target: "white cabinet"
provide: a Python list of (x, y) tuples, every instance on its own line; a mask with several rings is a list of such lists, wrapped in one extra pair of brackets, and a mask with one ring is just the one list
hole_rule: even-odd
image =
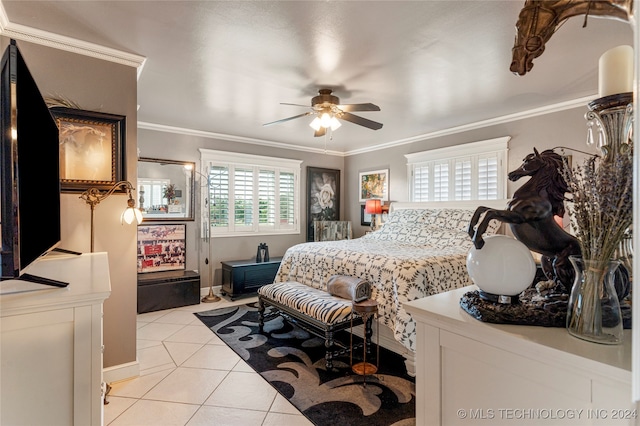
[(0, 281), (0, 403), (0, 425), (101, 425), (103, 416), (102, 393), (102, 303), (110, 295), (110, 284), (107, 253), (93, 253), (75, 256), (51, 254), (30, 266), (27, 273), (70, 283), (65, 289), (15, 280)]
[(631, 398), (631, 330), (625, 330), (624, 345), (610, 346), (591, 343), (569, 336), (564, 328), (552, 328), (484, 323), (468, 315), (458, 304), (463, 293), (476, 289), (471, 286), (410, 302), (403, 305), (417, 322), (416, 378), (417, 400), (417, 425), (526, 424), (634, 425), (638, 416)]

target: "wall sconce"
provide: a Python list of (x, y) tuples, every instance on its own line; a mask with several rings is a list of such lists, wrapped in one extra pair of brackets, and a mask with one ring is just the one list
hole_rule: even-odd
[(90, 205), (91, 215), (90, 228), (91, 226), (91, 252), (94, 252), (94, 212), (95, 208), (99, 203), (119, 189), (126, 192), (128, 196), (127, 205), (121, 216), (121, 223), (131, 224), (135, 219), (139, 225), (142, 221), (142, 214), (139, 209), (135, 208), (136, 203), (131, 192), (136, 190), (129, 181), (120, 181), (115, 184), (105, 192), (101, 192), (98, 188), (93, 187), (88, 189), (81, 194), (79, 198), (83, 199), (86, 203)]
[(371, 231), (375, 231), (377, 228), (377, 215), (382, 214), (382, 204), (380, 199), (370, 199), (365, 201), (365, 214), (372, 214), (371, 223)]

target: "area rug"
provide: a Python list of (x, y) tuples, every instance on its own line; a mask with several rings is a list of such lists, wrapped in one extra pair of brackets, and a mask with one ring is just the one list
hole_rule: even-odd
[[(320, 426), (337, 424), (344, 425), (380, 426), (385, 425), (404, 426), (415, 425), (415, 382), (406, 372), (403, 357), (380, 347), (379, 369), (375, 375), (361, 376), (351, 372), (349, 354), (334, 359), (334, 368), (327, 372), (324, 358), (325, 352), (324, 341), (289, 323), (278, 316), (265, 323), (263, 334), (259, 334), (257, 302), (194, 314), (279, 392), (295, 406), (313, 423)], [(337, 333), (338, 339), (349, 345), (350, 333)], [(377, 351), (374, 344), (372, 351), (375, 356)], [(354, 364), (357, 351), (354, 351)]]

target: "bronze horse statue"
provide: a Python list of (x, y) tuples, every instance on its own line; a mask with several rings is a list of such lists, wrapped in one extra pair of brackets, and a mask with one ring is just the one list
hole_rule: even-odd
[(546, 43), (560, 26), (569, 18), (579, 15), (585, 15), (585, 25), (587, 16), (606, 17), (628, 22), (632, 18), (633, 0), (526, 0), (516, 24), (516, 36), (512, 54), (511, 71), (522, 76), (531, 70), (533, 66), (533, 60), (541, 55), (544, 51)]
[[(482, 206), (477, 208), (471, 220), (468, 231), (476, 248), (481, 249), (484, 244), (483, 235), (489, 223), (493, 219), (510, 224), (510, 228), (514, 236), (531, 250), (542, 255), (542, 268), (548, 280), (562, 284), (569, 293), (573, 284), (574, 270), (568, 259), (569, 255), (581, 255), (579, 241), (560, 227), (554, 220), (554, 216), (564, 217), (564, 195), (569, 189), (561, 173), (564, 166), (563, 157), (552, 150), (546, 150), (540, 153), (534, 147), (534, 152), (526, 157), (520, 167), (508, 174), (509, 180), (516, 181), (525, 176), (530, 176), (530, 180), (516, 190), (505, 211)], [(485, 213), (483, 219), (479, 222), (480, 216)]]

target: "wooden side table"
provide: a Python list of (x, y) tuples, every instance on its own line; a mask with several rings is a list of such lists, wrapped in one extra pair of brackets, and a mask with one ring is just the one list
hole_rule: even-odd
[(363, 361), (353, 365), (353, 343), (351, 343), (351, 351), (350, 364), (354, 373), (364, 376), (363, 380), (366, 385), (366, 376), (374, 374), (378, 371), (379, 363), (379, 327), (376, 327), (378, 335), (376, 340), (377, 346), (377, 351), (375, 359), (376, 363), (375, 365), (367, 361), (367, 354), (371, 352), (372, 325), (373, 319), (378, 317), (378, 305), (377, 301), (368, 298), (367, 300), (353, 304), (353, 311), (357, 314), (362, 317), (364, 324)]

